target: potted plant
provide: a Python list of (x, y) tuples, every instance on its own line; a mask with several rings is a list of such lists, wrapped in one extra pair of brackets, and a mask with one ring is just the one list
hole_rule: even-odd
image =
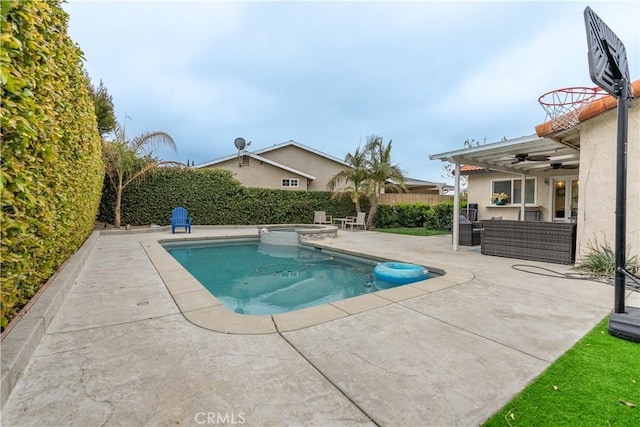
[(492, 200), (495, 205), (505, 205), (508, 200), (509, 196), (505, 193), (493, 193), (492, 196)]

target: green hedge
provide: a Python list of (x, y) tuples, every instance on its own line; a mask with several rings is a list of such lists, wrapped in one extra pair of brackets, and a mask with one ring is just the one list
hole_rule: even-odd
[[(352, 216), (355, 212), (355, 206), (347, 197), (336, 199), (332, 198), (330, 192), (315, 192), (261, 189), (243, 187), (227, 170), (211, 169), (162, 168), (144, 181), (124, 188), (122, 204), (122, 224), (139, 225), (157, 224), (166, 225), (170, 223), (171, 210), (177, 206), (184, 206), (193, 217), (195, 225), (274, 224), (312, 223), (314, 210), (323, 210), (336, 217)], [(453, 201), (445, 201), (434, 205), (416, 204), (380, 205), (377, 210), (373, 223), (378, 228), (401, 227), (423, 227), (431, 229), (445, 229), (451, 226), (453, 210)], [(99, 221), (110, 223), (114, 222), (113, 207), (116, 201), (113, 187), (106, 181), (100, 206)], [(364, 197), (361, 201), (361, 208), (366, 212), (369, 208), (369, 202)]]
[(101, 156), (101, 141), (98, 133), (94, 109), (88, 90), (88, 83), (82, 69), (82, 53), (67, 34), (68, 15), (61, 9), (59, 0), (46, 2), (2, 0), (1, 16), (2, 44), (0, 50), (0, 112), (2, 132), (1, 195), (2, 211), (0, 221), (2, 240), (1, 279), (1, 327), (5, 327), (8, 321), (71, 254), (80, 247), (92, 231), (99, 200), (104, 172)]
[[(355, 207), (348, 198), (332, 199), (330, 192), (316, 192), (262, 189), (243, 187), (227, 170), (208, 169), (160, 168), (157, 172), (142, 182), (126, 187), (123, 193), (122, 206), (122, 224), (139, 225), (157, 224), (166, 225), (170, 223), (171, 210), (177, 206), (184, 206), (193, 218), (196, 225), (266, 224), (285, 223), (313, 223), (313, 212), (321, 209), (334, 216), (343, 216), (354, 215)], [(100, 206), (99, 220), (108, 223), (114, 223), (113, 207), (115, 202), (115, 192), (112, 186), (106, 182)]]
[[(383, 228), (408, 227), (422, 227), (434, 230), (443, 230), (451, 227), (453, 214), (453, 201), (444, 201), (434, 205), (430, 205), (421, 203), (409, 204), (383, 205), (378, 207), (373, 223), (376, 227)], [(466, 207), (466, 202), (462, 202), (460, 207)]]

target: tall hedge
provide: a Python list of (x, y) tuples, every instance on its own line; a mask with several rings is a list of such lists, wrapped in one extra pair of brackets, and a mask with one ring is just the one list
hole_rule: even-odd
[[(127, 186), (123, 192), (122, 209), (122, 224), (141, 225), (154, 224), (165, 225), (170, 223), (171, 210), (177, 206), (184, 206), (194, 218), (194, 224), (219, 225), (244, 224), (302, 223), (313, 222), (313, 211), (324, 210), (329, 214), (336, 216), (354, 215), (355, 207), (349, 199), (331, 199), (331, 192), (319, 192), (274, 190), (243, 187), (232, 175), (229, 171), (214, 169), (161, 168), (153, 175), (140, 183)], [(113, 208), (115, 201), (114, 188), (106, 182), (100, 207), (99, 220), (108, 223), (113, 223)]]
[[(453, 217), (453, 201), (443, 201), (438, 203), (431, 205), (421, 203), (407, 204), (385, 205), (379, 206), (376, 212), (373, 223), (377, 227), (382, 228), (405, 227), (422, 227), (433, 230), (439, 230), (450, 229)], [(466, 202), (462, 201), (461, 207), (466, 207)]]
[(36, 1), (2, 0), (1, 13), (0, 84), (0, 111), (2, 132), (1, 189), (2, 210), (0, 220), (2, 243), (1, 279), (1, 323), (3, 327), (18, 308), (22, 306), (71, 254), (78, 249), (92, 231), (100, 197), (104, 170), (101, 158), (101, 142), (82, 64), (82, 53), (67, 34), (68, 15), (62, 9), (59, 1)]

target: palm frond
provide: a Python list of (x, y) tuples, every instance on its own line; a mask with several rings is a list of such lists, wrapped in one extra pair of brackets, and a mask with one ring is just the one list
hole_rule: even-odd
[(142, 180), (148, 176), (157, 169), (158, 165), (155, 161), (146, 164), (141, 167), (134, 172), (127, 180), (123, 182), (122, 188), (126, 187), (128, 184)]
[(174, 152), (178, 151), (174, 140), (168, 133), (160, 131), (155, 131), (153, 132), (146, 132), (133, 138), (129, 144), (130, 147), (133, 152), (139, 155), (151, 155), (154, 150), (163, 146), (171, 148)]

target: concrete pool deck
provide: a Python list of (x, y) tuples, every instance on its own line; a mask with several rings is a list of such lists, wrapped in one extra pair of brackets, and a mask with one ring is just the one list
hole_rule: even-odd
[[(569, 271), (567, 266), (483, 256), (476, 249), (451, 250), (450, 236), (414, 237), (363, 231), (340, 231), (335, 239), (320, 242), (326, 247), (437, 267), (446, 270), (464, 271), (466, 278), (443, 288), (417, 294), (309, 327), (258, 335), (221, 333), (196, 326), (183, 315), (140, 242), (150, 240), (150, 234), (99, 235), (78, 276), (2, 410), (2, 426), (39, 425), (219, 425), (224, 424), (265, 425), (393, 425), (458, 426), (477, 425), (500, 408), (611, 311), (614, 288), (604, 284), (529, 274), (512, 268), (513, 263), (545, 267), (561, 272)], [(242, 236), (248, 229), (215, 229), (194, 227), (191, 237)], [(640, 306), (640, 294), (635, 293), (627, 304)], [(184, 238), (160, 231), (157, 238)]]

